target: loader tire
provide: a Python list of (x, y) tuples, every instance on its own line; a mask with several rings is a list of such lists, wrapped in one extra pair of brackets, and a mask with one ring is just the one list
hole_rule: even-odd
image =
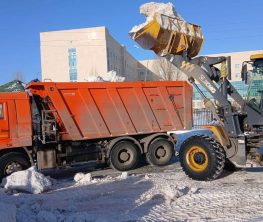
[(236, 168), (236, 166), (228, 160), (227, 159), (225, 163), (224, 170), (225, 170), (229, 172), (234, 172), (238, 170), (238, 168)]
[(29, 161), (24, 154), (20, 153), (12, 152), (5, 154), (4, 155), (0, 157), (0, 180), (5, 177), (15, 172), (19, 171), (24, 170), (30, 167), (30, 163)]
[(148, 163), (154, 166), (164, 166), (168, 164), (171, 160), (173, 156), (174, 152), (174, 144), (170, 141), (167, 139), (161, 138), (159, 138), (155, 140), (149, 145), (148, 151), (146, 154), (146, 159)]
[(195, 180), (203, 181), (207, 181), (216, 179), (222, 172), (224, 168), (226, 156), (225, 157), (225, 152), (222, 146), (214, 139), (210, 137), (202, 135), (195, 135), (185, 140), (180, 149), (179, 154), (180, 163), (185, 173), (191, 178)]
[(134, 169), (138, 164), (140, 157), (140, 155), (138, 151), (137, 146), (133, 143), (129, 141), (120, 141), (122, 142), (118, 142), (112, 149), (110, 155), (110, 163), (111, 167), (119, 171), (128, 171)]

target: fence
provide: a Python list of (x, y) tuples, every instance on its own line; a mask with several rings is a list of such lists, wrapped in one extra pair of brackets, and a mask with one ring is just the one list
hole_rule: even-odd
[(200, 109), (194, 109), (193, 114), (193, 128), (200, 128), (202, 126), (207, 125), (213, 121), (213, 115), (211, 111), (204, 108)]

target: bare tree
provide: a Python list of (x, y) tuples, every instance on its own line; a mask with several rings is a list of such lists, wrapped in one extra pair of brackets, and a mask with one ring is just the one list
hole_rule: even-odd
[(158, 56), (154, 62), (154, 66), (153, 68), (155, 73), (159, 74), (162, 80), (168, 80), (166, 81), (177, 80), (182, 80), (184, 77), (183, 73), (174, 66), (171, 62), (164, 58), (159, 57)]
[(24, 76), (22, 72), (20, 71), (16, 71), (13, 75), (13, 79), (16, 80), (20, 80), (18, 81), (24, 82)]

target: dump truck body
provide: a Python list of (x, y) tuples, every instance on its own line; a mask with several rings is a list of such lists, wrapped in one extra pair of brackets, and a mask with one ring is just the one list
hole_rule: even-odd
[(167, 135), (168, 131), (187, 129), (192, 128), (192, 88), (186, 81), (153, 82), (77, 83), (32, 82), (26, 87), (28, 91), (23, 93), (0, 93), (0, 178), (5, 176), (17, 170), (25, 169), (31, 165), (36, 164), (40, 170), (71, 165), (77, 162), (85, 162), (91, 160), (96, 160), (101, 163), (108, 163), (114, 168), (121, 171), (125, 171), (135, 168), (143, 155), (150, 164), (161, 166), (167, 164), (173, 156), (176, 139), (175, 135)]
[(62, 140), (72, 140), (74, 141), (92, 139), (106, 138), (129, 135), (146, 134), (176, 130), (188, 129), (192, 127), (192, 114), (191, 110), (192, 88), (187, 82), (181, 81), (175, 82), (150, 82), (144, 83), (140, 82), (110, 83), (33, 83), (27, 86), (33, 95), (39, 95), (43, 101), (47, 100), (48, 109), (55, 111), (56, 120), (61, 130), (59, 133)]

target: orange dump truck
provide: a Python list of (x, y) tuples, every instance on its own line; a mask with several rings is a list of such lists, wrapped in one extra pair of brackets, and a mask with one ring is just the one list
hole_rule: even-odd
[(145, 156), (148, 162), (154, 165), (164, 165), (169, 162), (174, 152), (175, 136), (166, 134), (170, 131), (192, 128), (192, 88), (186, 81), (171, 81), (167, 82), (156, 82), (74, 83), (34, 82), (30, 83), (26, 86), (27, 92), (0, 93), (0, 177), (3, 177), (15, 171), (24, 169), (35, 163), (40, 169), (54, 168), (91, 160), (108, 163), (117, 170), (124, 171), (135, 168), (141, 156)]

